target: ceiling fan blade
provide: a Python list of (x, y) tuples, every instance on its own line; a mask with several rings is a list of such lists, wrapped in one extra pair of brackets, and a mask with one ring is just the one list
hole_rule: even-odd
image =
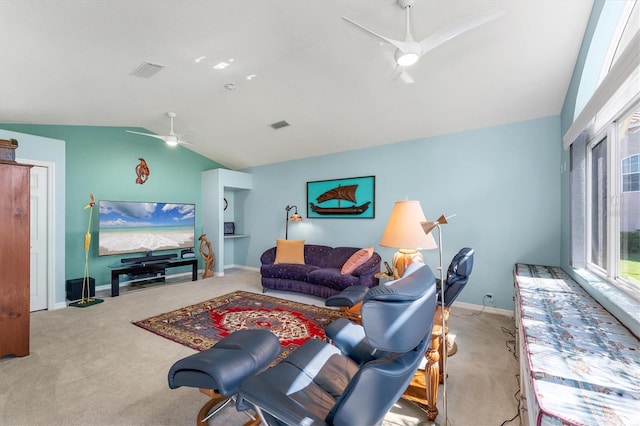
[(405, 84), (414, 84), (415, 82), (413, 78), (404, 70), (403, 69), (399, 77)]
[(348, 18), (343, 16), (343, 19), (347, 21), (368, 33), (374, 36), (399, 49), (404, 52), (408, 49), (411, 44), (416, 42), (410, 42), (400, 41), (388, 38), (368, 29), (367, 28)]
[(500, 17), (504, 15), (505, 11), (496, 10), (482, 13), (468, 17), (449, 26), (439, 30), (422, 40), (420, 43), (422, 50), (422, 55), (459, 35), (464, 33)]
[(404, 66), (397, 65), (394, 69), (394, 71), (391, 77), (391, 80), (394, 81), (400, 79), (403, 83), (407, 84), (411, 84), (415, 83), (415, 80), (408, 74)]
[(139, 132), (127, 130), (125, 131), (127, 132), (140, 135), (147, 136), (159, 139), (165, 141), (165, 136), (152, 134)]

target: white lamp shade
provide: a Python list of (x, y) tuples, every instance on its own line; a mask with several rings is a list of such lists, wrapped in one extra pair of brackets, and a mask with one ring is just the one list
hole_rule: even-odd
[(382, 246), (403, 249), (433, 249), (438, 247), (431, 233), (427, 234), (423, 229), (421, 223), (426, 221), (426, 220), (419, 201), (406, 200), (396, 202), (390, 216), (384, 232), (379, 244)]

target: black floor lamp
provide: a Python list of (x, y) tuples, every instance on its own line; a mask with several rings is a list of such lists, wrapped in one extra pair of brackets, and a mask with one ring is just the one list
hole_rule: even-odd
[[(298, 222), (302, 221), (302, 217), (298, 214), (297, 207), (298, 206), (292, 205), (287, 205), (285, 208), (286, 212), (285, 219), (285, 239), (288, 239), (288, 225), (289, 221), (294, 222)], [(290, 210), (293, 210), (291, 209), (295, 209), (293, 214), (289, 215)]]

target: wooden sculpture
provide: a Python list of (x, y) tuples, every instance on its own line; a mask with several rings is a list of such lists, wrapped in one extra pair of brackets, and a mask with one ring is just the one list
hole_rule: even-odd
[(137, 177), (136, 179), (136, 183), (139, 184), (144, 184), (147, 180), (150, 174), (150, 171), (148, 166), (146, 162), (143, 158), (139, 158), (140, 162), (136, 167), (135, 169)]
[(202, 257), (205, 262), (205, 268), (202, 279), (214, 276), (213, 270), (215, 259), (212, 249), (211, 242), (206, 238), (206, 234), (202, 234), (199, 238), (200, 242), (200, 246), (199, 250)]

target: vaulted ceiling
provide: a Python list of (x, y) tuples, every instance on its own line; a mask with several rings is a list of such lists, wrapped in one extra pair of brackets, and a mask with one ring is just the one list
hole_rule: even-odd
[[(416, 40), (469, 16), (490, 10), (503, 10), (506, 15), (455, 38), (429, 52), (407, 70), (415, 83), (393, 78), (393, 48), (342, 19), (343, 15), (378, 33), (394, 39), (404, 39), (405, 11), (393, 0), (146, 0), (122, 1), (0, 0), (0, 123), (118, 126), (165, 135), (169, 130), (168, 110), (176, 113), (175, 130), (191, 143), (187, 148), (235, 169), (373, 146), (559, 114), (572, 73), (593, 1), (579, 0), (525, 1), (418, 0), (411, 11), (412, 34)], [(133, 76), (132, 72), (145, 61), (164, 67), (150, 79)], [(139, 141), (146, 137), (123, 132), (123, 140)], [(291, 124), (276, 131), (270, 124), (284, 120)], [(222, 61), (231, 64), (220, 71), (212, 67)], [(163, 142), (147, 137), (150, 144)]]

